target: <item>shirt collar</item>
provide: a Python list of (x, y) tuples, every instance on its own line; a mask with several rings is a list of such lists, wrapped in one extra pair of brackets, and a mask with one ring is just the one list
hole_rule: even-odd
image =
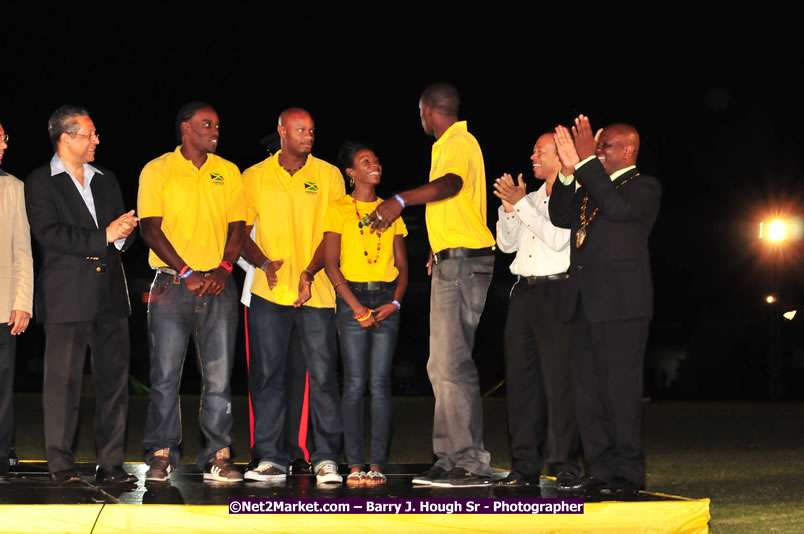
[[(64, 172), (72, 176), (72, 175), (58, 155), (59, 154), (54, 154), (50, 162), (51, 177)], [(85, 176), (91, 178), (95, 173), (103, 175), (103, 174), (100, 170), (87, 163), (83, 164)]]
[(435, 141), (434, 146), (437, 146), (444, 143), (448, 138), (457, 133), (464, 132), (468, 132), (467, 121), (456, 121), (445, 131), (439, 139)]
[(618, 170), (611, 174), (610, 177), (611, 181), (614, 181), (621, 176), (627, 172), (631, 170), (636, 168), (635, 164), (630, 166), (619, 170)]

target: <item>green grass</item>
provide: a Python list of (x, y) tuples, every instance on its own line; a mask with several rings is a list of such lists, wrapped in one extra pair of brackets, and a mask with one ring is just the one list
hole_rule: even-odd
[[(647, 458), (647, 490), (688, 497), (711, 499), (711, 531), (717, 533), (804, 533), (804, 403), (716, 402), (654, 402), (645, 405), (644, 439)], [(431, 434), (433, 398), (397, 396), (394, 400), (394, 426), (390, 457), (391, 463), (426, 463), (431, 461)], [(17, 429), (16, 440), (18, 455), (23, 459), (44, 459), (41, 396), (20, 393), (16, 398)], [(506, 470), (510, 464), (504, 397), (484, 399), (486, 448), (492, 453), (492, 464)], [(134, 462), (142, 460), (142, 434), (147, 406), (147, 397), (132, 396), (129, 408), (127, 444), (127, 460)], [(184, 434), (184, 462), (193, 463), (201, 442), (197, 422), (198, 396), (183, 396), (182, 403)], [(77, 444), (77, 460), (94, 462), (93, 398), (82, 398)], [(236, 397), (233, 402), (235, 417), (235, 449), (241, 462), (247, 458), (248, 421), (246, 397)]]

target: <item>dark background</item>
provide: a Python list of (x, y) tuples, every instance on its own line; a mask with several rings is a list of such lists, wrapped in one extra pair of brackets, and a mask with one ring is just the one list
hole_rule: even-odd
[[(602, 19), (595, 30), (543, 31), (547, 16), (529, 18), (500, 10), (480, 13), (474, 20), (459, 21), (448, 12), (398, 5), (323, 11), (318, 6), (265, 6), (139, 2), (111, 7), (84, 3), (58, 6), (4, 4), (0, 16), (0, 120), (12, 139), (2, 167), (21, 179), (53, 155), (45, 129), (49, 114), (67, 102), (87, 107), (102, 138), (96, 162), (116, 171), (128, 206), (135, 208), (139, 172), (145, 163), (175, 147), (174, 113), (187, 100), (206, 100), (217, 109), (222, 123), (218, 154), (245, 169), (266, 157), (260, 140), (274, 131), (279, 111), (292, 105), (307, 108), (316, 119), (316, 156), (334, 163), (340, 142), (353, 137), (373, 144), (384, 165), (381, 197), (427, 181), (431, 139), (422, 133), (417, 105), (422, 88), (436, 79), (454, 83), (462, 93), (462, 115), (483, 148), (489, 183), (503, 172), (522, 173), (534, 184), (529, 157), (537, 135), (584, 112), (596, 127), (615, 121), (631, 122), (641, 133), (640, 171), (659, 177), (664, 187), (662, 206), (651, 240), (656, 300), (646, 368), (646, 393), (655, 397), (714, 398), (767, 398), (769, 342), (774, 313), (798, 308), (802, 281), (799, 242), (788, 242), (777, 256), (756, 239), (758, 223), (772, 214), (802, 215), (800, 86), (794, 81), (799, 45), (777, 25), (772, 32), (743, 32), (731, 25), (721, 38), (706, 20), (649, 32), (647, 22), (618, 24), (616, 36)], [(423, 207), (405, 209), (411, 277), (395, 365), (394, 388), (396, 394), (427, 394), (428, 281), (423, 268), (427, 250)], [(507, 268), (513, 256), (498, 254), (495, 277), (479, 332), (475, 354), (484, 391), (491, 390), (503, 377), (501, 342), (508, 290), (514, 281)], [(143, 298), (152, 277), (142, 240), (124, 255), (132, 303), (132, 377), (147, 384), (148, 363)], [(782, 398), (801, 398), (804, 386), (801, 316), (781, 324)], [(17, 389), (33, 391), (40, 389), (44, 336), (38, 327), (19, 339)], [(772, 308), (765, 303), (775, 259), (780, 263), (780, 305)], [(245, 351), (241, 335), (235, 369), (234, 391), (245, 393)], [(498, 201), (488, 189), (488, 224), (494, 228)], [(183, 388), (197, 390), (197, 371), (188, 364)]]

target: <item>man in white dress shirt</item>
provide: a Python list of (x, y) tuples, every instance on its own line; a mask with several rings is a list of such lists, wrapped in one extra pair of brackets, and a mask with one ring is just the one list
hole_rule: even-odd
[(578, 440), (575, 424), (567, 347), (567, 330), (560, 307), (565, 306), (565, 296), (570, 260), (570, 230), (553, 227), (548, 212), (548, 200), (561, 166), (552, 134), (546, 133), (538, 138), (531, 158), (535, 178), (545, 181), (537, 191), (528, 194), (521, 173), (515, 181), (507, 172), (494, 183), (495, 195), (501, 199), (497, 225), (497, 244), (503, 252), (517, 254), (509, 270), (519, 277), (511, 292), (504, 337), (504, 345), (512, 466), (510, 474), (496, 485), (512, 487), (538, 484), (542, 468), (543, 448), (547, 448), (547, 459), (551, 472), (560, 480), (578, 477), (580, 470), (575, 459)]

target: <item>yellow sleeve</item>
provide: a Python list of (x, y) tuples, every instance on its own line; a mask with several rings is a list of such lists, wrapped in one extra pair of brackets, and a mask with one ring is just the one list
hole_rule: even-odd
[(246, 226), (253, 226), (256, 222), (257, 207), (256, 203), (259, 196), (259, 174), (254, 167), (249, 167), (242, 175), (242, 179), (244, 196), (244, 200), (246, 208), (246, 212), (245, 216)]
[(401, 235), (405, 238), (408, 234), (408, 231), (402, 217), (399, 217), (394, 223), (394, 235)]
[(435, 179), (442, 177), (447, 174), (455, 174), (461, 177), (465, 183), (469, 175), (470, 157), (470, 151), (463, 140), (459, 139), (454, 139), (443, 147), (438, 157), (438, 163), (437, 176), (432, 177)]
[(333, 170), (331, 178), (330, 197), (330, 202), (341, 198), (346, 195), (345, 188), (345, 183), (342, 175), (338, 169), (333, 166)]
[(331, 232), (339, 234), (342, 234), (343, 230), (343, 218), (338, 207), (339, 202), (336, 200), (329, 203), (323, 224), (323, 232)]
[(137, 214), (140, 218), (157, 217), (162, 217), (164, 212), (163, 196), (164, 192), (164, 163), (159, 160), (154, 160), (147, 164), (141, 172), (139, 183), (137, 205)]
[(241, 221), (245, 221), (247, 213), (245, 201), (243, 183), (239, 169), (232, 163), (229, 177), (230, 185), (229, 195), (227, 207), (227, 223)]

